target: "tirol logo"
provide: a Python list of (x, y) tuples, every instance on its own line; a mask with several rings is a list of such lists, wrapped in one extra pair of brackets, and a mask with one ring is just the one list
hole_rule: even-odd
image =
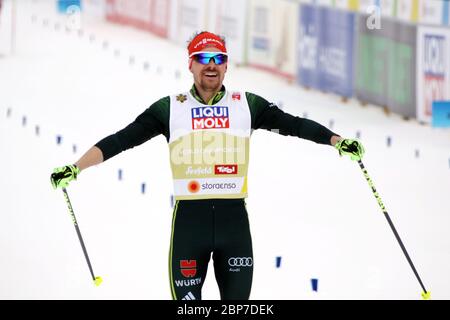
[(191, 193), (195, 193), (199, 192), (200, 188), (200, 186), (199, 182), (198, 182), (194, 180), (189, 182), (187, 187), (189, 192)]
[(196, 266), (196, 260), (180, 260), (180, 270), (183, 276), (187, 278), (191, 278), (195, 276), (197, 271)]
[(215, 165), (215, 174), (218, 175), (222, 175), (237, 174), (238, 172), (238, 165), (234, 164), (232, 165)]
[(192, 129), (196, 130), (201, 129), (216, 129), (229, 128), (229, 116), (228, 107), (218, 106), (209, 106), (207, 107), (200, 107), (192, 109)]
[(236, 100), (240, 101), (241, 99), (241, 94), (239, 92), (236, 92), (232, 93), (232, 100)]

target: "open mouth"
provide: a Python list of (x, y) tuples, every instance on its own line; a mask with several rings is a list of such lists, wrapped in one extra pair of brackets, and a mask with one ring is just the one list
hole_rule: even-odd
[(204, 75), (205, 77), (212, 78), (218, 77), (218, 73), (216, 72), (205, 72)]

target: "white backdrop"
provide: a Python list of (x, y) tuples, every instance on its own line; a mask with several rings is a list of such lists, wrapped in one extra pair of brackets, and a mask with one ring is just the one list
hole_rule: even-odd
[[(0, 60), (0, 169), (0, 299), (171, 299), (167, 264), (171, 224), (170, 196), (172, 189), (167, 145), (161, 136), (86, 171), (68, 189), (95, 273), (105, 278), (100, 288), (93, 284), (61, 192), (51, 189), (49, 176), (54, 167), (74, 162), (94, 143), (126, 125), (159, 97), (189, 89), (192, 80), (186, 65), (186, 50), (166, 40), (132, 29), (109, 24), (83, 24), (83, 34), (55, 27), (65, 19), (40, 2), (22, 1), (19, 6), (18, 51), (15, 56)], [(420, 299), (421, 290), (358, 166), (347, 158), (340, 158), (332, 148), (291, 137), (284, 137), (268, 132), (258, 131), (253, 134), (250, 158), (248, 208), (253, 238), (255, 268), (251, 299)], [(314, 119), (346, 137), (353, 137), (359, 132), (367, 151), (364, 162), (425, 284), (435, 299), (450, 299), (450, 238), (449, 234), (450, 134), (448, 130), (430, 128), (413, 121), (406, 122), (396, 115), (387, 116), (375, 106), (361, 107), (353, 101), (343, 105), (337, 98), (290, 85), (263, 72), (230, 66), (225, 81), (226, 87), (251, 91), (275, 102), (281, 101), (285, 111)], [(219, 299), (218, 290), (210, 264), (203, 295), (205, 299)], [(311, 278), (319, 279), (317, 293), (311, 289)], [(281, 268), (275, 266), (276, 257), (282, 257)], [(56, 135), (62, 135), (62, 145), (56, 145)], [(146, 183), (146, 194), (141, 194), (141, 183)], [(123, 180), (119, 181), (116, 174), (123, 169)], [(385, 143), (391, 136), (391, 147)]]

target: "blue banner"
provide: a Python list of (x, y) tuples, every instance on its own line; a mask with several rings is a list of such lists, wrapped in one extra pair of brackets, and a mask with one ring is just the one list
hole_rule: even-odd
[(319, 57), (319, 77), (324, 88), (324, 90), (338, 94), (345, 97), (351, 97), (353, 94), (353, 59), (354, 37), (355, 14), (351, 12), (324, 7), (321, 11), (321, 22), (322, 28), (319, 39), (320, 46)]
[(57, 4), (58, 12), (63, 13), (67, 13), (67, 9), (71, 6), (76, 6), (80, 9), (81, 9), (81, 5), (80, 0), (57, 0)]
[(299, 40), (298, 53), (298, 82), (305, 86), (321, 89), (318, 67), (319, 37), (320, 30), (321, 28), (320, 23), (319, 8), (313, 5), (301, 5), (300, 8)]
[(345, 97), (351, 97), (353, 94), (353, 59), (355, 15), (353, 12), (348, 12), (326, 7), (319, 7), (308, 5), (301, 5), (300, 19), (299, 60), (298, 80), (300, 84), (327, 92), (335, 93)]
[(449, 20), (450, 8), (450, 2), (448, 1), (444, 1), (443, 4), (443, 16), (442, 21), (444, 26), (450, 24)]
[(450, 129), (450, 101), (434, 101), (432, 105), (432, 126), (435, 127), (449, 127)]

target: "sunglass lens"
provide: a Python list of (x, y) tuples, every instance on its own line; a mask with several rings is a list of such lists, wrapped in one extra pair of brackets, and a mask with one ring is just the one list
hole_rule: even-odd
[(200, 53), (202, 54), (195, 55), (195, 57), (196, 61), (200, 63), (205, 65), (209, 63), (211, 59), (213, 59), (215, 64), (219, 65), (225, 63), (227, 60), (227, 56), (222, 54), (218, 54)]
[(225, 63), (227, 60), (227, 56), (223, 55), (224, 54), (221, 54), (214, 56), (214, 60), (215, 64), (219, 65)]

